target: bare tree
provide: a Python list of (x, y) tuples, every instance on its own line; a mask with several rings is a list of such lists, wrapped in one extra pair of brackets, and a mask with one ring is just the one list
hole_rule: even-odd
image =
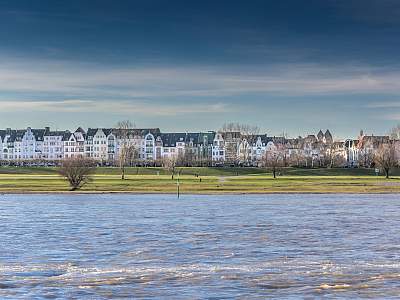
[(280, 152), (282, 156), (282, 162), (284, 167), (287, 167), (289, 164), (289, 157), (287, 149), (285, 144), (283, 144), (282, 143)]
[(327, 145), (324, 150), (324, 155), (325, 161), (324, 163), (326, 167), (332, 168), (334, 165), (335, 158), (337, 153), (336, 152), (335, 144), (333, 143), (328, 145)]
[(361, 166), (365, 168), (370, 168), (374, 161), (374, 157), (372, 153), (363, 148), (360, 152), (359, 150), (359, 155), (358, 162), (359, 166)]
[(305, 159), (304, 154), (299, 150), (292, 152), (289, 158), (289, 162), (290, 166), (294, 166), (298, 167), (302, 166)]
[(282, 151), (277, 150), (275, 151), (267, 151), (264, 158), (264, 163), (265, 167), (272, 170), (273, 178), (276, 178), (276, 174), (280, 167), (282, 167), (283, 163), (283, 155)]
[(132, 129), (134, 128), (134, 124), (129, 120), (125, 120), (117, 123), (117, 138), (119, 143), (118, 160), (118, 165), (120, 169), (121, 175), (121, 179), (124, 180), (125, 178), (125, 167), (134, 159), (135, 155), (135, 147), (131, 140)]
[(329, 168), (340, 167), (344, 167), (347, 163), (347, 161), (344, 155), (343, 150), (340, 143), (333, 143), (328, 145), (325, 151), (325, 154), (326, 164)]
[(399, 140), (400, 138), (400, 124), (397, 125), (391, 129), (390, 134), (390, 138), (392, 139)]
[(240, 132), (241, 135), (246, 138), (247, 142), (252, 145), (254, 143), (255, 143), (257, 138), (260, 133), (260, 129), (258, 126), (254, 125), (244, 124), (236, 122), (232, 122), (230, 123), (225, 123), (222, 127), (221, 131), (224, 132)]
[(95, 168), (95, 164), (93, 160), (88, 158), (80, 157), (73, 158), (68, 158), (63, 160), (60, 167), (58, 171), (61, 176), (65, 177), (68, 181), (70, 185), (72, 191), (79, 189), (86, 183), (91, 180), (91, 176), (94, 172)]
[(193, 167), (194, 164), (198, 162), (197, 161), (198, 156), (196, 154), (196, 150), (193, 146), (187, 145), (189, 146), (185, 146), (185, 148), (184, 153), (180, 159), (182, 161), (182, 165), (190, 167)]
[(221, 131), (224, 132), (239, 132), (243, 135), (258, 135), (260, 131), (260, 129), (259, 127), (254, 125), (244, 124), (236, 122), (229, 122), (231, 123), (226, 123), (222, 126)]
[(224, 123), (220, 131), (223, 132), (231, 132), (238, 131), (238, 132), (240, 131), (239, 126), (240, 126), (239, 123), (229, 122), (231, 123)]
[(162, 160), (163, 168), (167, 170), (170, 174), (171, 172), (171, 177), (172, 181), (174, 179), (175, 171), (177, 164), (178, 159), (177, 158), (176, 156), (172, 156), (170, 157), (164, 157)]
[(389, 178), (390, 172), (391, 169), (397, 165), (397, 163), (395, 157), (395, 148), (393, 142), (390, 142), (386, 144), (381, 144), (377, 150), (374, 157), (374, 160), (376, 164), (380, 169), (384, 171), (386, 179), (387, 178)]
[(337, 153), (333, 155), (332, 162), (332, 167), (342, 167), (346, 165), (347, 163), (347, 161), (343, 155)]
[[(260, 133), (260, 129), (258, 126), (254, 125), (245, 124), (236, 122), (232, 122), (228, 123), (225, 123), (222, 127), (220, 131), (225, 133), (234, 132), (239, 132), (241, 136), (242, 140), (242, 147), (240, 150), (242, 151), (241, 155), (244, 161), (245, 162), (249, 162), (248, 161), (251, 156), (251, 147), (255, 144)], [(237, 152), (238, 145), (233, 144), (226, 141), (227, 152)], [(247, 143), (248, 144), (244, 143), (243, 139), (246, 139)]]

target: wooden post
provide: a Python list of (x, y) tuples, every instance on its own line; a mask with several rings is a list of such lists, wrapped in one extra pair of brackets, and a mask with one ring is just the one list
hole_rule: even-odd
[(178, 173), (177, 186), (177, 196), (178, 200), (180, 196), (180, 184), (179, 179), (179, 175)]

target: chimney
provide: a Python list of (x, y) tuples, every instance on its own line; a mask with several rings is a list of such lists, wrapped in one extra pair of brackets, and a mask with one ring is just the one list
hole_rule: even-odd
[(7, 128), (6, 130), (6, 134), (9, 135), (11, 134), (11, 128)]
[(45, 127), (45, 132), (49, 132), (50, 131), (50, 127)]

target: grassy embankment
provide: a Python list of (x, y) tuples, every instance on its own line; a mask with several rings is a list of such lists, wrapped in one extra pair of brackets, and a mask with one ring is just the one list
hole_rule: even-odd
[[(180, 193), (315, 193), (400, 193), (400, 170), (394, 170), (392, 178), (387, 180), (383, 176), (375, 177), (374, 170), (358, 169), (296, 169), (292, 168), (284, 169), (278, 179), (273, 179), (270, 172), (262, 169), (249, 168), (177, 168), (181, 170), (180, 181)], [(121, 180), (118, 168), (98, 168), (92, 182), (84, 186), (79, 192), (121, 192), (144, 193), (175, 193), (177, 188), (176, 179), (171, 181), (171, 175), (161, 168), (127, 168), (127, 180)], [(55, 168), (42, 168), (38, 167), (26, 168), (0, 167), (0, 193), (29, 193), (52, 192), (69, 192), (69, 187), (66, 181), (59, 176)], [(200, 178), (193, 175), (199, 174)]]

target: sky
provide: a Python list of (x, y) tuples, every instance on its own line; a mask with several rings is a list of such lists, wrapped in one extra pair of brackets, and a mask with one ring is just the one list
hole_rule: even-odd
[(88, 127), (111, 127), (121, 120), (129, 119), (139, 127), (158, 127), (165, 131), (193, 131), (218, 130), (225, 122), (239, 122), (258, 126), (269, 135), (286, 134), (293, 137), (330, 129), (336, 138), (356, 137), (361, 129), (368, 133), (385, 134), (400, 121), (400, 0), (284, 0), (220, 1), (156, 0), (68, 0), (0, 0), (0, 128), (18, 128), (50, 126), (55, 129), (74, 129), (79, 126)]

